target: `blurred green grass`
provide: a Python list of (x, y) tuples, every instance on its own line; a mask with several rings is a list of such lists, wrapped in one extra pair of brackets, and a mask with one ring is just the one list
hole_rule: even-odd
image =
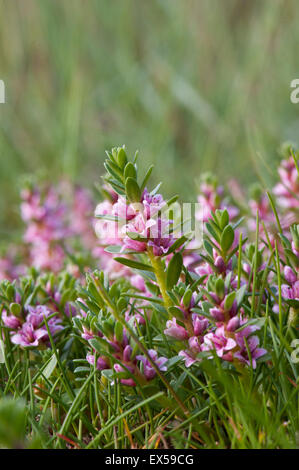
[[(275, 173), (279, 143), (285, 139), (297, 140), (299, 107), (290, 102), (290, 81), (298, 76), (299, 6), (295, 0), (274, 0), (262, 2), (258, 0), (152, 0), (146, 3), (135, 0), (2, 0), (0, 4), (0, 77), (6, 84), (6, 105), (0, 105), (0, 238), (10, 237), (19, 222), (17, 208), (21, 174), (45, 170), (50, 181), (67, 174), (90, 187), (101, 175), (105, 149), (125, 143), (131, 153), (140, 148), (142, 165), (155, 164), (154, 180), (162, 180), (165, 193), (169, 195), (179, 192), (186, 201), (194, 198), (196, 180), (203, 171), (210, 170), (218, 174), (221, 182), (235, 176), (245, 183), (255, 180), (256, 174), (266, 171), (261, 159), (265, 159)], [(272, 175), (265, 175), (266, 184)]]

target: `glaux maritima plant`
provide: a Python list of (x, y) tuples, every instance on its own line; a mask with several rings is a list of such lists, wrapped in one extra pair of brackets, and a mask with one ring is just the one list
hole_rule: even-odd
[[(86, 191), (65, 181), (56, 186), (27, 184), (22, 193), (21, 213), (26, 226), (23, 242), (9, 248), (0, 258), (0, 283), (1, 394), (27, 398), (31, 406), (26, 419), (38, 437), (35, 441), (42, 446), (71, 447), (156, 446), (189, 447), (286, 447), (295, 445), (298, 428), (295, 394), (298, 384), (297, 357), (294, 348), (297, 336), (299, 301), (299, 198), (299, 185), (297, 155), (291, 147), (284, 146), (285, 157), (279, 168), (280, 180), (267, 195), (256, 184), (252, 189), (247, 205), (237, 182), (231, 182), (231, 194), (227, 193), (214, 176), (202, 175), (199, 186), (198, 203), (194, 212), (178, 211), (178, 198), (164, 199), (158, 185), (154, 190), (150, 186), (151, 166), (142, 178), (138, 170), (138, 153), (130, 160), (124, 147), (115, 148), (106, 154), (104, 183), (100, 190), (103, 197), (92, 216), (92, 198)], [(193, 222), (202, 227), (202, 238), (194, 240)], [(273, 408), (281, 410), (273, 417)]]

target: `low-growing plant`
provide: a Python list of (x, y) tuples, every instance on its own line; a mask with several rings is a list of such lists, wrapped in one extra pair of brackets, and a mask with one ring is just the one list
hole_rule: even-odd
[(27, 186), (22, 193), (22, 216), (26, 226), (23, 242), (1, 259), (0, 310), (0, 435), (5, 418), (5, 409), (15, 403), (22, 426), (0, 443), (6, 447), (83, 448), (293, 448), (298, 447), (298, 367), (293, 345), (298, 335), (299, 287), (298, 271), (299, 267), (299, 181), (297, 155), (290, 146), (285, 146), (285, 156), (279, 169), (280, 180), (268, 194), (255, 184), (248, 202), (235, 181), (228, 195), (212, 175), (202, 175), (197, 209), (190, 220), (202, 225), (202, 240), (195, 239), (190, 222), (176, 214), (177, 195), (167, 200), (159, 193), (160, 186), (150, 189), (151, 166), (142, 178), (138, 170), (138, 153), (130, 160), (123, 146), (107, 152), (101, 202), (96, 206), (94, 220), (90, 213), (91, 198), (81, 188), (73, 190), (68, 186), (35, 188)]

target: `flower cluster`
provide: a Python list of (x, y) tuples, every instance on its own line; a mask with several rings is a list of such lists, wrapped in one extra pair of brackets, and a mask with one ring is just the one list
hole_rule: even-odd
[(67, 331), (66, 327), (70, 325), (72, 316), (76, 315), (76, 310), (73, 301), (76, 297), (76, 288), (75, 284), (76, 280), (68, 272), (64, 272), (57, 276), (50, 274), (39, 276), (34, 275), (20, 278), (16, 281), (11, 282), (5, 281), (0, 284), (1, 316), (2, 336), (10, 338), (12, 343), (19, 345), (23, 348), (34, 348), (41, 347), (46, 348), (50, 346), (49, 332), (55, 342), (58, 333)]
[(198, 218), (204, 222), (207, 222), (210, 217), (211, 213), (216, 211), (218, 209), (223, 209), (225, 208), (228, 212), (231, 220), (235, 219), (239, 213), (239, 209), (234, 205), (228, 201), (225, 195), (224, 187), (218, 184), (217, 178), (213, 175), (209, 173), (206, 173), (201, 176), (201, 179), (199, 189), (198, 203), (199, 203), (201, 207), (201, 211), (197, 215)]
[(285, 238), (284, 240), (286, 261), (288, 263), (284, 265), (283, 269), (283, 273), (286, 283), (282, 283), (281, 289), (282, 295), (285, 300), (289, 301), (289, 304), (298, 308), (299, 306), (299, 225), (295, 225), (291, 227), (292, 242)]
[(145, 186), (148, 177), (146, 176), (142, 184), (138, 185), (136, 163), (129, 162), (123, 148), (108, 152), (109, 157), (104, 164), (108, 174), (106, 180), (118, 194), (117, 200), (111, 202), (107, 200), (97, 206), (95, 216), (100, 219), (96, 225), (96, 232), (102, 246), (114, 245), (121, 246), (121, 252), (129, 251), (139, 253), (151, 250), (154, 256), (166, 255), (174, 242), (172, 234), (172, 221), (167, 217), (162, 215), (168, 205), (161, 195), (156, 190), (149, 192)]
[[(78, 298), (78, 304), (80, 308), (80, 313), (74, 319), (74, 324), (80, 333), (81, 338), (88, 344), (90, 349), (87, 354), (86, 359), (88, 363), (96, 367), (98, 371), (109, 370), (111, 373), (110, 377), (114, 380), (118, 377), (123, 385), (131, 386), (142, 385), (156, 377), (156, 372), (153, 362), (160, 371), (167, 371), (166, 366), (167, 358), (163, 357), (158, 357), (158, 353), (153, 349), (148, 349), (145, 354), (137, 354), (137, 349), (133, 339), (128, 331), (124, 328), (123, 324), (119, 321), (105, 308), (101, 308), (103, 305), (103, 296), (97, 295), (95, 289), (99, 285), (109, 299), (109, 304), (118, 303), (118, 308), (126, 312), (129, 306), (121, 295), (122, 291), (121, 284), (115, 283), (106, 290), (103, 284), (103, 276), (96, 273), (94, 275), (89, 277), (86, 292), (82, 297)], [(131, 329), (137, 334), (135, 327), (136, 319), (134, 315), (126, 314), (126, 322), (131, 325)], [(99, 310), (99, 315), (94, 315), (95, 307)], [(91, 298), (89, 294), (92, 292), (93, 302), (91, 303)]]
[(80, 187), (74, 186), (63, 180), (58, 186), (48, 186), (42, 185), (40, 187), (28, 185), (21, 193), (22, 200), (21, 207), (21, 215), (26, 227), (23, 238), (25, 244), (29, 250), (27, 263), (41, 270), (47, 270), (56, 273), (60, 272), (65, 266), (68, 260), (67, 253), (69, 252), (84, 250), (90, 252), (96, 248), (96, 239), (92, 224), (93, 203), (89, 192)]
[(48, 269), (54, 272), (57, 272), (63, 268), (64, 252), (61, 243), (68, 235), (68, 230), (64, 222), (66, 214), (66, 208), (60, 199), (56, 191), (52, 187), (48, 190), (43, 198), (42, 194), (36, 189), (30, 189), (28, 188), (22, 191), (22, 196), (21, 213), (23, 221), (28, 225), (24, 235), (24, 241), (29, 244), (30, 250), (30, 259), (33, 265), (40, 269)]
[(60, 319), (53, 315), (53, 312), (44, 305), (40, 305), (36, 306), (28, 306), (26, 309), (25, 321), (21, 321), (20, 317), (13, 314), (7, 314), (7, 310), (3, 310), (2, 315), (2, 319), (4, 326), (8, 328), (11, 336), (12, 343), (17, 344), (23, 347), (35, 347), (39, 346), (43, 343), (47, 343), (49, 340), (48, 332), (46, 327), (45, 320), (47, 322), (50, 333), (53, 336), (63, 329)]
[[(282, 162), (279, 171), (280, 180), (269, 199), (258, 186), (252, 189), (247, 210), (236, 195), (242, 191), (233, 183), (234, 198), (230, 199), (214, 177), (205, 174), (201, 180), (198, 201), (203, 209), (194, 216), (204, 223), (202, 247), (197, 245), (184, 233), (176, 236), (176, 226), (184, 225), (184, 221), (177, 221), (172, 210), (176, 197), (166, 201), (159, 192), (160, 184), (153, 190), (149, 189), (150, 168), (142, 180), (138, 177), (137, 156), (131, 162), (122, 146), (107, 153), (105, 183), (103, 188), (104, 200), (98, 204), (92, 217), (93, 202), (88, 192), (65, 182), (56, 187), (27, 187), (22, 193), (21, 215), (26, 225), (24, 240), (25, 265), (31, 266), (28, 277), (20, 277), (21, 268), (12, 276), (14, 262), (7, 256), (1, 257), (0, 274), (11, 279), (17, 277), (17, 284), (3, 282), (0, 300), (2, 335), (23, 348), (49, 345), (49, 333), (56, 338), (64, 338), (69, 348), (68, 354), (93, 366), (114, 384), (117, 379), (123, 385), (139, 387), (163, 373), (169, 374), (169, 364), (176, 360), (188, 367), (200, 368), (203, 362), (219, 358), (229, 367), (243, 370), (247, 367), (257, 368), (259, 362), (267, 361), (270, 351), (262, 341), (266, 315), (273, 315), (273, 321), (279, 320), (281, 325), (290, 312), (299, 312), (299, 226), (292, 223), (298, 220), (298, 184), (297, 161), (291, 154)], [(92, 272), (95, 266), (103, 271)], [(74, 265), (70, 269), (69, 257)], [(237, 217), (247, 215), (246, 220)], [(86, 280), (81, 274), (86, 271)]]
[[(222, 271), (224, 277), (218, 274), (208, 274), (208, 279), (202, 291), (202, 295), (197, 295), (188, 288), (184, 293), (178, 306), (180, 312), (177, 318), (167, 321), (164, 334), (184, 343), (186, 348), (179, 351), (179, 355), (184, 359), (187, 368), (196, 362), (200, 362), (203, 357), (213, 358), (208, 352), (213, 351), (222, 359), (229, 362), (246, 364), (256, 368), (256, 360), (266, 354), (266, 350), (259, 347), (259, 338), (251, 335), (260, 328), (248, 322), (248, 318), (244, 315), (244, 310), (241, 306), (243, 302), (246, 290), (246, 283), (240, 289), (236, 289), (236, 282), (231, 271), (226, 274)], [(215, 271), (218, 272), (218, 266), (215, 266)]]
[[(280, 182), (276, 184), (273, 190), (277, 200), (277, 203), (282, 209), (291, 210), (297, 209), (298, 211), (299, 205), (298, 193), (299, 189), (298, 172), (296, 167), (294, 155), (289, 155), (287, 159), (282, 160), (281, 164), (278, 171), (280, 178)], [(290, 151), (288, 148), (288, 152)]]

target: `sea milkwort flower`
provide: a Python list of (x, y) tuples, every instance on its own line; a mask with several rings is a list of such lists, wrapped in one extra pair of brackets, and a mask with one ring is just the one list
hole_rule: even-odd
[(187, 350), (183, 350), (179, 352), (179, 356), (183, 358), (186, 367), (188, 368), (192, 366), (193, 364), (197, 362), (197, 359), (191, 355), (191, 353)]
[(231, 350), (235, 348), (237, 344), (235, 340), (227, 335), (225, 331), (224, 326), (215, 329), (217, 330), (213, 333), (209, 333), (204, 336), (204, 343), (203, 350), (210, 350), (215, 349), (217, 356), (218, 356), (227, 360), (232, 360)]
[[(96, 366), (97, 370), (101, 371), (110, 368), (108, 363), (104, 358), (100, 357), (98, 358), (97, 359)], [(91, 364), (93, 367), (95, 360), (95, 356), (91, 354), (88, 354), (86, 357), (87, 360), (89, 364)]]
[(25, 322), (22, 326), (18, 332), (11, 336), (11, 341), (15, 344), (25, 347), (34, 347), (38, 346), (41, 340), (48, 338), (48, 332), (43, 328), (35, 328), (31, 323)]
[[(156, 376), (156, 372), (155, 370), (149, 361), (145, 356), (141, 355), (135, 357), (142, 362), (143, 366), (143, 373), (146, 379), (146, 380), (150, 380), (154, 378)], [(164, 371), (168, 370), (165, 364), (169, 360), (165, 357), (158, 357), (158, 353), (154, 350), (150, 349), (148, 353), (154, 363), (158, 366), (159, 370)]]
[(253, 369), (255, 369), (257, 364), (256, 360), (263, 356), (268, 352), (263, 348), (259, 348), (259, 337), (255, 336), (248, 337), (246, 343), (243, 336), (236, 335), (236, 338), (239, 348), (234, 354), (234, 357), (240, 361), (248, 365), (252, 365)]
[(63, 329), (63, 327), (59, 318), (55, 316), (49, 319), (47, 318), (54, 313), (44, 305), (38, 305), (36, 306), (29, 306), (27, 310), (28, 312), (24, 323), (15, 322), (16, 326), (11, 333), (11, 341), (15, 344), (17, 344), (23, 347), (36, 347), (49, 340), (47, 329), (44, 323), (45, 318), (46, 318), (51, 335), (54, 336)]
[(222, 209), (226, 208), (228, 212), (231, 220), (238, 216), (239, 212), (238, 208), (228, 203), (225, 199), (224, 190), (223, 186), (218, 185), (217, 179), (210, 173), (207, 173), (202, 176), (201, 180), (200, 189), (200, 193), (198, 197), (198, 202), (202, 210), (197, 213), (198, 220), (203, 220), (203, 222), (208, 222), (208, 220), (211, 216), (211, 213), (216, 211), (216, 209)]
[(175, 339), (183, 341), (183, 340), (187, 340), (189, 337), (187, 330), (183, 327), (177, 324), (176, 319), (177, 318), (173, 318), (172, 320), (167, 321), (166, 325), (166, 329), (164, 330), (164, 334), (172, 337)]
[(288, 159), (282, 161), (278, 171), (280, 178), (280, 182), (274, 187), (273, 192), (275, 195), (278, 203), (282, 208), (287, 209), (299, 209), (299, 201), (298, 197), (299, 191), (299, 177), (293, 156), (289, 156)]
[(21, 326), (21, 322), (19, 318), (12, 314), (8, 315), (5, 309), (2, 312), (2, 319), (3, 323), (7, 328), (16, 329), (20, 327)]
[(296, 281), (290, 285), (284, 284), (281, 287), (281, 289), (282, 297), (287, 300), (299, 300), (299, 281)]

